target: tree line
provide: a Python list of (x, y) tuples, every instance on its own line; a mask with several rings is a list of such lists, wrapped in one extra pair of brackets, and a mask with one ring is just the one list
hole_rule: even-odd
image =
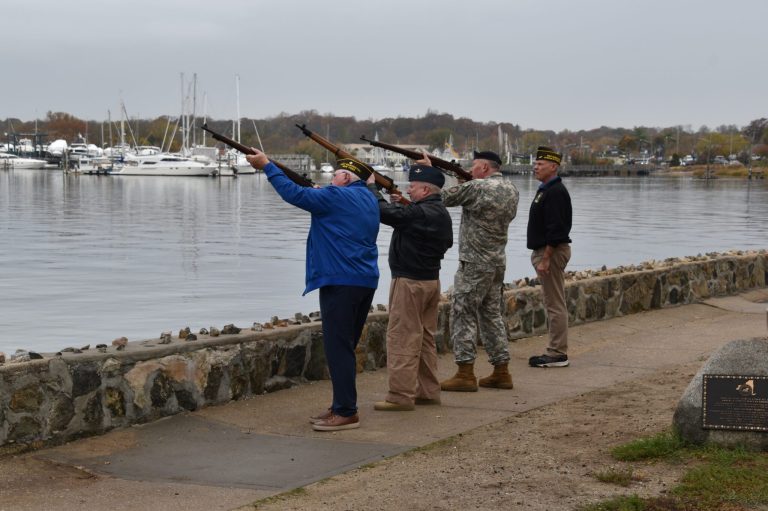
[[(382, 141), (397, 144), (424, 144), (432, 148), (443, 148), (452, 139), (454, 148), (460, 155), (469, 155), (473, 149), (493, 150), (505, 155), (512, 154), (524, 161), (540, 145), (548, 145), (567, 155), (572, 163), (599, 163), (611, 155), (644, 156), (667, 161), (690, 154), (702, 159), (733, 155), (745, 160), (750, 154), (768, 158), (768, 118), (755, 119), (746, 126), (724, 125), (712, 129), (703, 126), (695, 130), (689, 126), (615, 128), (604, 126), (595, 129), (574, 131), (532, 130), (513, 123), (479, 122), (445, 113), (427, 111), (425, 116), (359, 120), (353, 117), (340, 117), (311, 110), (292, 114), (285, 113), (264, 119), (241, 118), (240, 131), (242, 143), (260, 148), (259, 139), (267, 153), (302, 153), (311, 155), (318, 162), (326, 159), (324, 150), (303, 136), (294, 124), (302, 124), (337, 143), (357, 143), (362, 134), (372, 138), (376, 133)], [(1, 121), (8, 140), (14, 134), (45, 133), (47, 140), (64, 139), (71, 143), (82, 140), (104, 147), (117, 144), (120, 139), (120, 122), (85, 120), (64, 112), (48, 112), (43, 119), (28, 121), (9, 119)], [(125, 141), (133, 145), (150, 145), (179, 150), (185, 137), (191, 143), (203, 144), (203, 133), (198, 129), (184, 135), (180, 126), (186, 125), (177, 117), (161, 116), (154, 119), (130, 119), (124, 122)], [(208, 126), (233, 138), (235, 127), (232, 120), (208, 120)], [(208, 137), (206, 145), (214, 145)], [(198, 125), (203, 121), (198, 119), (193, 122)]]

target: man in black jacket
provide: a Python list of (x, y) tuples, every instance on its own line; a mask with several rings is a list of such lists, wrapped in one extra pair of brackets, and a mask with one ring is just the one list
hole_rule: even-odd
[(389, 320), (387, 334), (387, 361), (389, 390), (384, 401), (375, 403), (375, 409), (382, 411), (412, 411), (416, 404), (440, 404), (440, 386), (437, 376), (437, 355), (434, 337), (437, 327), (438, 306), (440, 295), (439, 269), (444, 254), (453, 244), (452, 220), (439, 194), (446, 179), (440, 170), (424, 165), (415, 165), (410, 168), (408, 193), (412, 201), (409, 205), (400, 204), (395, 197), (391, 203), (386, 201), (370, 178), (368, 188), (378, 197), (381, 223), (394, 227), (389, 250), (389, 264), (392, 274), (389, 297)]
[(527, 230), (527, 247), (532, 250), (531, 260), (541, 283), (547, 312), (548, 322), (549, 342), (546, 354), (529, 358), (529, 365), (536, 367), (564, 367), (569, 365), (567, 354), (568, 344), (568, 313), (565, 299), (564, 282), (564, 270), (571, 256), (569, 235), (572, 223), (572, 209), (570, 195), (557, 174), (562, 156), (548, 147), (539, 147), (534, 165), (534, 173), (537, 180), (541, 182), (531, 205)]

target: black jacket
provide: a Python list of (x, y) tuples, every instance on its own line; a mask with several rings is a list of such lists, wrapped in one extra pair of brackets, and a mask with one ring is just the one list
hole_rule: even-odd
[(569, 236), (572, 225), (572, 209), (570, 195), (559, 176), (546, 184), (543, 188), (538, 190), (531, 205), (527, 229), (527, 247), (532, 250), (571, 242)]
[(433, 194), (419, 201), (406, 206), (398, 203), (389, 203), (377, 192), (379, 202), (381, 223), (394, 228), (389, 250), (389, 264), (393, 278), (402, 277), (417, 280), (439, 280), (440, 263), (445, 253), (453, 244), (453, 231), (451, 218), (439, 194)]

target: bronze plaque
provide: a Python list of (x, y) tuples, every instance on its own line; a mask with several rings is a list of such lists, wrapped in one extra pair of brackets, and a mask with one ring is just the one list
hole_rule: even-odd
[(751, 431), (768, 431), (768, 376), (705, 375), (703, 377), (703, 428), (708, 429), (742, 430)]

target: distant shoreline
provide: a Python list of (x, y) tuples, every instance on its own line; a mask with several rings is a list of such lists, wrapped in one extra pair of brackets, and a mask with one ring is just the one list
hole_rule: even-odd
[[(748, 167), (742, 166), (734, 166), (712, 165), (709, 168), (710, 175), (719, 178), (742, 178), (746, 179), (750, 177), (750, 171)], [(670, 176), (691, 177), (705, 177), (707, 170), (707, 165), (694, 165), (696, 166), (676, 167), (672, 167), (657, 171), (656, 174), (661, 174)], [(752, 167), (752, 179), (765, 179), (767, 172), (765, 167)]]

